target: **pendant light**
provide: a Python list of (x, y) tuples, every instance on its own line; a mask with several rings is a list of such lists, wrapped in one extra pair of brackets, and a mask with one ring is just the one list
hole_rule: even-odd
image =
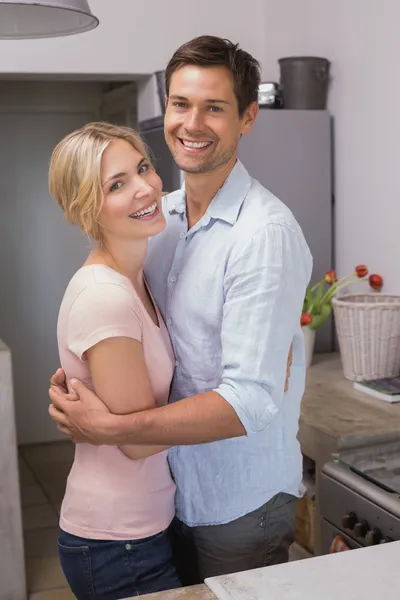
[(91, 12), (87, 0), (47, 0), (43, 1), (23, 0), (10, 1), (0, 0), (0, 40), (46, 38), (66, 36), (88, 31), (97, 27), (99, 21)]

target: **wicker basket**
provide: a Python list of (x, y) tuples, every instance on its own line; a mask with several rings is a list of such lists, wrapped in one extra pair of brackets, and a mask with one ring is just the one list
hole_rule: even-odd
[(345, 295), (332, 300), (344, 376), (353, 381), (358, 381), (397, 376), (400, 372), (400, 296), (371, 293), (373, 294), (365, 294)]

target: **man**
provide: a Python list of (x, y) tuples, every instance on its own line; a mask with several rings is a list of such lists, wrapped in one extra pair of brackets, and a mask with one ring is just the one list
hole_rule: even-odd
[[(145, 269), (147, 280), (168, 327), (177, 360), (169, 406), (120, 417), (110, 414), (100, 400), (79, 382), (73, 385), (81, 400), (72, 403), (59, 387), (65, 382), (61, 371), (52, 378), (50, 414), (74, 440), (102, 444), (154, 444), (173, 446), (168, 459), (177, 485), (175, 532), (178, 565), (183, 584), (197, 583), (208, 577), (287, 561), (289, 546), (294, 539), (294, 508), (301, 481), (301, 453), (296, 439), (301, 398), (304, 390), (305, 364), (300, 318), (305, 291), (311, 275), (312, 258), (299, 226), (288, 208), (250, 176), (236, 157), (240, 137), (249, 133), (258, 113), (257, 94), (260, 81), (260, 66), (253, 57), (227, 40), (206, 35), (186, 43), (175, 52), (166, 69), (166, 99), (165, 136), (172, 155), (185, 175), (184, 188), (165, 197), (166, 230), (151, 241)], [(292, 346), (293, 354), (289, 389), (285, 392), (287, 357)]]

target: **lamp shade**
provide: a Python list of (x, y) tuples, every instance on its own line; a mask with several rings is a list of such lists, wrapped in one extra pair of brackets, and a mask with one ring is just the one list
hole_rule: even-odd
[(23, 39), (46, 38), (72, 35), (93, 29), (99, 24), (99, 20), (93, 15), (86, 0), (52, 0), (46, 1), (18, 0), (14, 1), (0, 0), (0, 39)]

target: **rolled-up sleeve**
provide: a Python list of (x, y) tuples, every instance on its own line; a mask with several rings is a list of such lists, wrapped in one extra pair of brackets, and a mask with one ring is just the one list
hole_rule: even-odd
[(225, 297), (221, 337), (222, 350), (221, 381), (215, 390), (233, 407), (246, 431), (247, 435), (265, 429), (271, 422), (279, 410), (283, 398), (289, 349), (295, 335), (300, 333), (300, 318), (306, 289), (311, 275), (312, 263), (310, 252), (300, 231), (283, 224), (267, 223), (249, 238), (239, 253), (227, 267), (224, 284)]

